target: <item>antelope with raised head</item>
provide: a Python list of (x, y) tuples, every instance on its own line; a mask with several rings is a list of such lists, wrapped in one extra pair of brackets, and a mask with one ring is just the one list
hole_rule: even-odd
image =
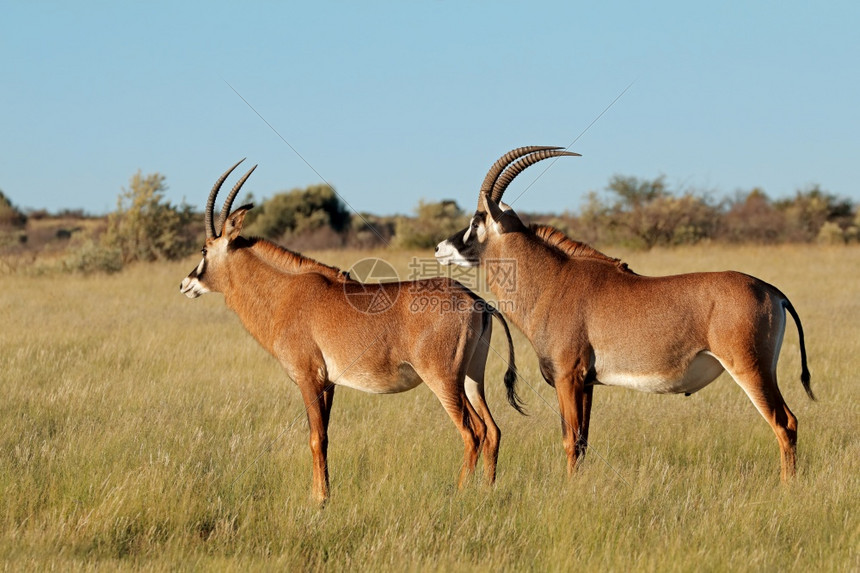
[(782, 480), (795, 475), (797, 420), (784, 401), (777, 384), (777, 362), (786, 324), (786, 311), (792, 316), (798, 330), (801, 362), (801, 384), (813, 401), (802, 324), (794, 307), (779, 289), (755, 277), (731, 271), (653, 277), (636, 275), (626, 265), (564, 235), (561, 231), (545, 225), (526, 225), (501, 199), (510, 182), (527, 167), (547, 158), (579, 155), (556, 147), (529, 147), (513, 149), (492, 165), (479, 191), (479, 206), (467, 227), (439, 244), (435, 250), (438, 262), (468, 267), (514, 260), (517, 281), (513, 289), (493, 281), (489, 285), (500, 301), (506, 301), (506, 316), (524, 332), (537, 354), (542, 375), (555, 388), (559, 404), (569, 474), (573, 472), (586, 450), (594, 385), (620, 386), (655, 393), (692, 393), (704, 388), (725, 369), (744, 391), (775, 432), (780, 447)]
[[(483, 451), (486, 481), (494, 483), (500, 432), (485, 401), (483, 384), (492, 328), (492, 316), (498, 318), (505, 329), (509, 347), (508, 368), (504, 378), (509, 402), (519, 411), (512, 339), (506, 322), (498, 311), (458, 282), (443, 278), (373, 284), (366, 284), (352, 279), (345, 273), (259, 238), (245, 238), (240, 235), (249, 204), (230, 212), (234, 198), (255, 167), (251, 168), (234, 186), (223, 206), (218, 230), (213, 219), (215, 201), (222, 184), (241, 161), (218, 178), (206, 203), (205, 220), (206, 237), (202, 260), (181, 283), (180, 291), (191, 299), (208, 292), (221, 292), (228, 307), (235, 311), (250, 334), (275, 357), (301, 391), (309, 424), (313, 469), (312, 496), (321, 503), (329, 496), (327, 433), (335, 386), (346, 386), (372, 393), (393, 393), (409, 390), (424, 382), (438, 398), (463, 437), (465, 449), (458, 485), (462, 488)], [(438, 305), (416, 304), (416, 297), (438, 296)]]

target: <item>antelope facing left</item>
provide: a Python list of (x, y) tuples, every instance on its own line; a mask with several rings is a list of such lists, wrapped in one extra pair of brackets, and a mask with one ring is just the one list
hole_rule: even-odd
[[(479, 455), (483, 450), (486, 481), (493, 484), (501, 434), (485, 401), (483, 384), (494, 315), (502, 324), (508, 340), (508, 367), (504, 379), (509, 403), (519, 411), (512, 339), (507, 324), (498, 311), (458, 282), (444, 278), (374, 284), (367, 284), (351, 279), (348, 274), (259, 238), (245, 238), (240, 235), (250, 204), (231, 211), (233, 201), (255, 166), (238, 181), (224, 202), (218, 230), (213, 217), (216, 198), (221, 186), (241, 161), (225, 172), (216, 182), (209, 195), (204, 214), (206, 237), (202, 260), (181, 283), (180, 291), (191, 299), (208, 292), (222, 292), (227, 306), (236, 312), (248, 332), (275, 357), (302, 393), (310, 430), (310, 447), (313, 458), (312, 498), (321, 503), (328, 499), (327, 431), (336, 386), (345, 386), (373, 393), (394, 393), (409, 390), (424, 382), (437, 397), (463, 437), (465, 450), (458, 483), (460, 488), (474, 471)], [(436, 305), (416, 304), (417, 297), (437, 296)]]
[(526, 226), (512, 209), (500, 201), (512, 179), (532, 164), (553, 157), (578, 155), (558, 148), (533, 146), (515, 149), (502, 156), (488, 171), (479, 193), (479, 207), (467, 227), (436, 246), (438, 261), (473, 267), (493, 261), (515, 261), (517, 281), (513, 288), (496, 280), (489, 284), (495, 295), (505, 304), (507, 317), (523, 331), (536, 351), (542, 376), (555, 388), (562, 416), (563, 440), (568, 459), (568, 471), (572, 474), (586, 449), (594, 384), (618, 386), (656, 393), (694, 393), (709, 384), (724, 370), (738, 383), (776, 434), (780, 449), (782, 479), (786, 480), (795, 474), (797, 422), (778, 389), (776, 366), (789, 312), (798, 329), (802, 386), (813, 400), (802, 326), (794, 306), (778, 288), (754, 277), (733, 271), (655, 277), (639, 276), (622, 263), (568, 237), (555, 228), (541, 225)]

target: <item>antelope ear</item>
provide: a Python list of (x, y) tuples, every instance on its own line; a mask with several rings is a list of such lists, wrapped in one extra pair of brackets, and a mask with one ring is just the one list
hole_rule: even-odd
[(482, 193), (480, 199), (483, 210), (489, 214), (494, 223), (498, 224), (503, 214), (503, 212), (497, 203), (491, 199), (488, 193)]
[(525, 225), (513, 209), (509, 206), (501, 202), (497, 203), (492, 200), (488, 195), (482, 195), (481, 197), (484, 210), (489, 213), (493, 223), (493, 226), (499, 234), (521, 231), (525, 228)]
[(501, 209), (505, 216), (503, 220), (503, 224), (505, 232), (523, 231), (528, 226), (510, 206), (500, 201), (499, 204)]
[(233, 213), (229, 215), (223, 226), (221, 236), (225, 236), (229, 242), (232, 242), (241, 232), (246, 214), (254, 205), (249, 204), (238, 208)]

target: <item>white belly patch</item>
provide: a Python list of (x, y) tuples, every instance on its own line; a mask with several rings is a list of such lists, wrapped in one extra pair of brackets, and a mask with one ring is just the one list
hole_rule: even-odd
[(336, 385), (343, 386), (366, 392), (379, 394), (404, 392), (419, 386), (423, 381), (414, 369), (408, 362), (404, 362), (399, 365), (396, 374), (370, 372), (362, 368), (357, 364), (341, 372), (331, 361), (326, 359), (330, 381)]
[(722, 365), (714, 355), (707, 351), (703, 351), (696, 355), (686, 368), (675, 371), (668, 369), (664, 372), (626, 372), (622, 371), (596, 368), (597, 382), (604, 385), (624, 387), (651, 393), (693, 393), (705, 387), (720, 375), (724, 369)]

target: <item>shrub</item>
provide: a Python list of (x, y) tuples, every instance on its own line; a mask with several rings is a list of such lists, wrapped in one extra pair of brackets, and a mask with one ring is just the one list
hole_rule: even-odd
[[(668, 190), (662, 176), (650, 181), (615, 175), (607, 188), (617, 196), (617, 200), (608, 208), (598, 211), (604, 219), (608, 218), (610, 227), (616, 227), (615, 241), (625, 242), (646, 248), (651, 248), (657, 245), (673, 245), (694, 243), (713, 236), (720, 211), (705, 198), (688, 191), (676, 196)], [(590, 210), (595, 211), (597, 206), (592, 205)]]
[(734, 200), (730, 202), (727, 212), (723, 216), (720, 232), (720, 237), (730, 242), (742, 242), (773, 243), (782, 239), (785, 233), (785, 216), (775, 208), (763, 190), (759, 188), (753, 188), (748, 194), (739, 193)]
[(834, 222), (825, 222), (820, 229), (817, 236), (817, 242), (821, 244), (828, 244), (832, 245), (839, 244), (843, 244), (846, 242), (846, 238), (845, 234), (839, 225)]
[(433, 248), (441, 241), (464, 227), (468, 223), (468, 219), (455, 201), (447, 200), (436, 203), (428, 203), (421, 200), (416, 210), (416, 218), (402, 217), (397, 219), (395, 226), (395, 246), (408, 249), (420, 249)]
[(377, 216), (367, 213), (361, 213), (352, 217), (347, 236), (347, 245), (352, 248), (363, 248), (363, 249), (384, 247), (390, 245), (396, 229), (396, 222), (394, 218)]
[(102, 238), (102, 246), (108, 249), (116, 249), (120, 252), (123, 263), (138, 261), (171, 260), (183, 257), (190, 253), (196, 245), (198, 240), (191, 224), (194, 217), (189, 205), (174, 206), (164, 199), (166, 188), (164, 175), (156, 173), (144, 176), (139, 171), (131, 178), (128, 190), (124, 188), (118, 199), (117, 211), (109, 215), (107, 230)]
[(27, 233), (23, 230), (12, 230), (0, 228), (0, 250), (4, 251), (27, 243), (28, 239)]
[(349, 212), (332, 187), (322, 184), (316, 184), (303, 189), (294, 189), (288, 192), (276, 194), (257, 208), (249, 212), (246, 225), (249, 234), (261, 236), (273, 240), (287, 239), (328, 227), (336, 233), (341, 233), (348, 227), (350, 220)]
[(87, 274), (98, 272), (114, 273), (123, 269), (123, 254), (120, 248), (109, 246), (88, 240), (74, 248), (72, 248), (62, 260), (61, 265), (62, 270), (66, 272), (77, 272)]
[(21, 229), (25, 227), (28, 218), (17, 208), (11, 202), (1, 190), (0, 192), (0, 228), (11, 229)]
[(775, 207), (785, 214), (787, 239), (794, 241), (810, 242), (817, 239), (822, 226), (827, 222), (843, 223), (847, 225), (851, 220), (853, 209), (851, 202), (824, 191), (817, 184), (804, 191), (798, 191), (793, 199), (782, 200), (776, 203)]

